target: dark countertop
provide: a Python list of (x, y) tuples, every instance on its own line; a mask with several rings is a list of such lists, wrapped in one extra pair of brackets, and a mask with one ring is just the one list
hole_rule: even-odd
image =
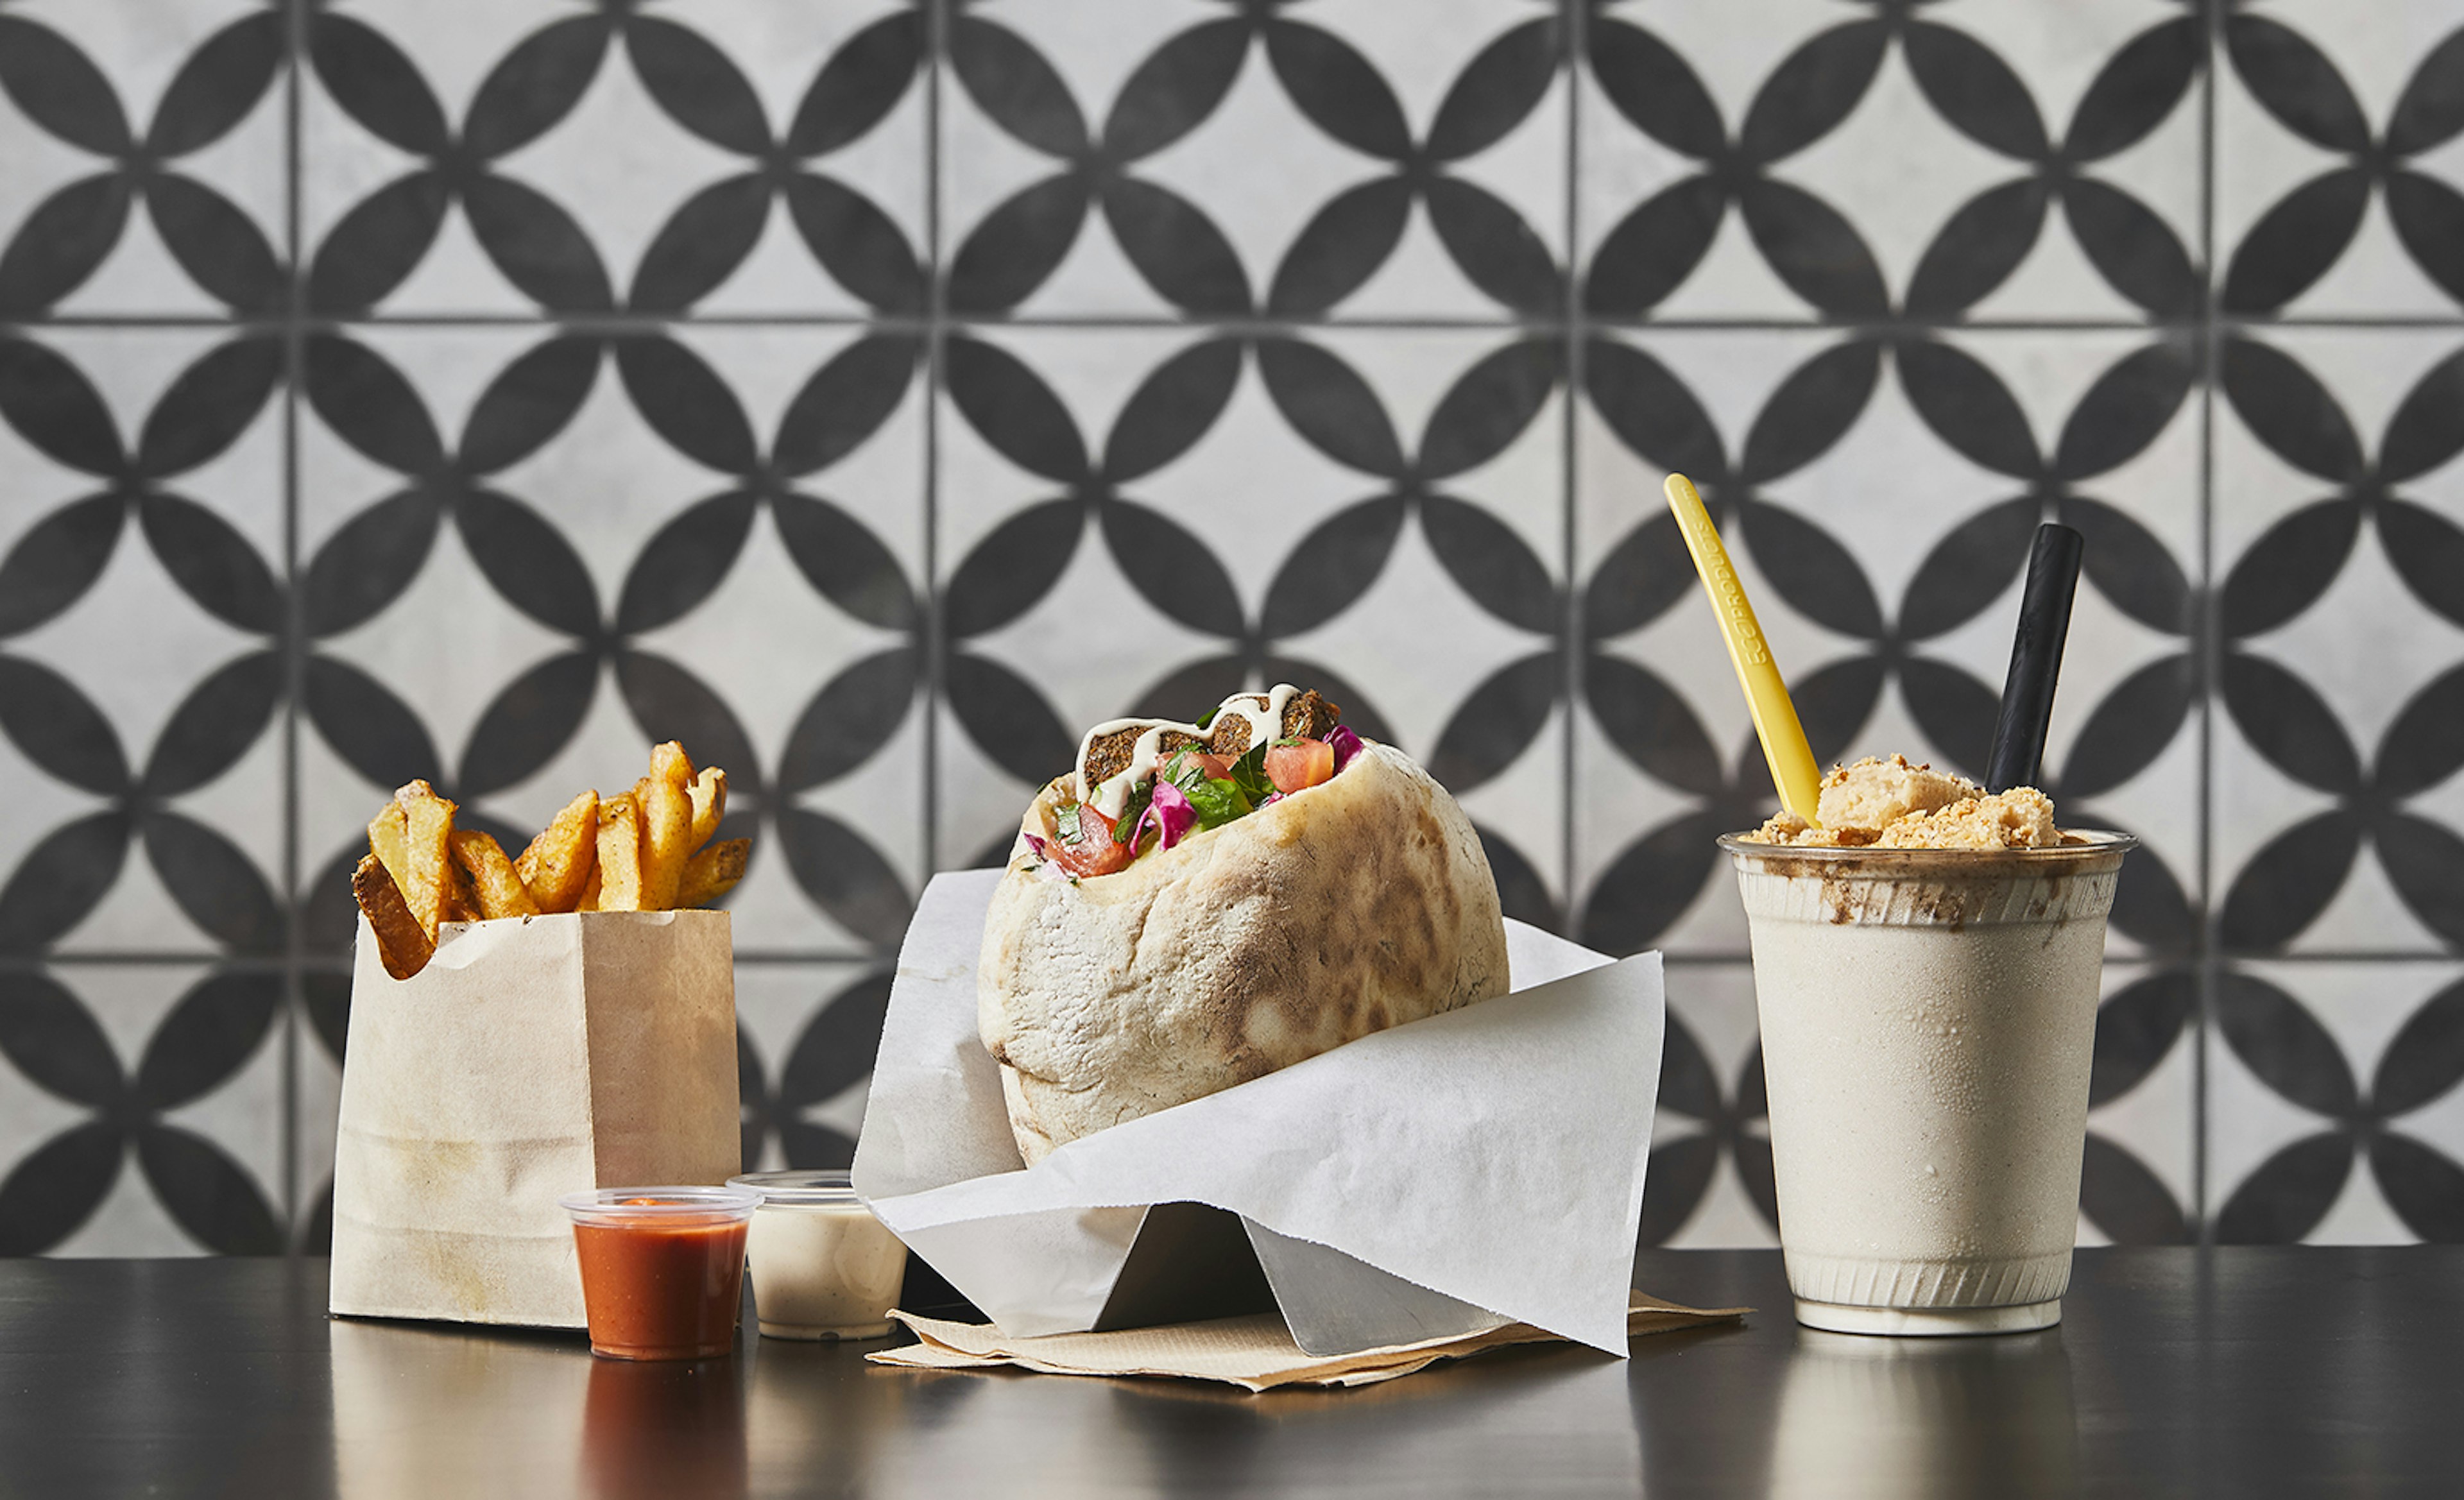
[(2464, 1247), (2083, 1250), (2058, 1330), (1967, 1341), (1858, 1339), (1796, 1329), (1775, 1252), (1650, 1252), (1637, 1281), (1679, 1302), (1761, 1307), (1744, 1327), (1644, 1337), (1627, 1363), (1566, 1347), (1499, 1353), (1359, 1391), (1242, 1393), (1186, 1383), (899, 1371), (864, 1365), (863, 1349), (749, 1340), (732, 1360), (669, 1366), (593, 1361), (579, 1335), (479, 1333), (451, 1326), (328, 1321), (322, 1261), (0, 1262), (0, 1494), (311, 1496), (802, 1495), (2450, 1495), (2464, 1492)]

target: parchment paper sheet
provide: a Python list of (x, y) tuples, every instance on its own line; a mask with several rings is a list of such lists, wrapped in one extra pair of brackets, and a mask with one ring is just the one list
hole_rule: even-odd
[[(1155, 1328), (1011, 1339), (990, 1326), (951, 1323), (899, 1312), (892, 1315), (917, 1335), (919, 1342), (868, 1355), (871, 1362), (918, 1368), (980, 1369), (1011, 1365), (1047, 1374), (1165, 1377), (1221, 1381), (1258, 1392), (1283, 1385), (1359, 1386), (1409, 1375), (1441, 1359), (1463, 1357), (1507, 1345), (1555, 1341), (1555, 1335), (1525, 1324), (1511, 1324), (1470, 1336), (1369, 1350), (1339, 1357), (1319, 1358), (1301, 1352), (1278, 1318), (1265, 1314)], [(1638, 1291), (1630, 1293), (1626, 1334), (1635, 1336), (1736, 1319), (1750, 1309), (1696, 1310), (1667, 1303)]]
[(999, 871), (938, 875), (920, 901), (899, 960), (854, 1172), (855, 1185), (880, 1218), (1014, 1338), (1091, 1329), (1149, 1204), (1205, 1202), (1517, 1322), (1621, 1356), (1662, 1041), (1663, 993), (1657, 953), (1615, 961), (1519, 923), (1507, 923), (1513, 994), (1377, 1033), (1249, 1083), (1082, 1138), (1025, 1171), (1004, 1118), (997, 1069), (978, 1039), (975, 966), (984, 915)]

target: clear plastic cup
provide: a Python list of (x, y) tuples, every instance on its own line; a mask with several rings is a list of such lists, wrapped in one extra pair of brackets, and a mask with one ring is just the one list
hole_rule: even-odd
[(2055, 1324), (2071, 1271), (2106, 919), (2123, 857), (2137, 840), (2115, 833), (2071, 833), (2057, 847), (2013, 850), (1793, 848), (1726, 836), (1749, 915), (1782, 1246), (1799, 1323), (1841, 1333), (1919, 1335), (2018, 1332)]
[(743, 1175), (730, 1180), (730, 1186), (757, 1191), (763, 1200), (751, 1224), (749, 1250), (758, 1322), (761, 1335), (801, 1340), (854, 1339), (885, 1336), (892, 1330), (889, 1315), (901, 1290), (908, 1253), (904, 1245), (870, 1213), (853, 1189), (847, 1170), (799, 1170)]
[(737, 1187), (655, 1186), (599, 1189), (566, 1195), (559, 1201), (573, 1220), (593, 1353), (609, 1358), (685, 1359), (725, 1356), (733, 1349), (749, 1221), (761, 1201), (759, 1194)]

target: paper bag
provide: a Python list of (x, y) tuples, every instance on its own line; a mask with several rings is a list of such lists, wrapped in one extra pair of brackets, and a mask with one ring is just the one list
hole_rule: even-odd
[(429, 966), (406, 982), (388, 977), (363, 919), (356, 958), (336, 1148), (330, 1310), (337, 1313), (579, 1328), (586, 1325), (574, 1238), (559, 1196), (599, 1186), (718, 1183), (740, 1170), (740, 1118), (729, 916), (720, 911), (572, 914), (445, 926)]
[(1616, 961), (1520, 923), (1507, 923), (1512, 994), (1375, 1033), (1261, 1078), (1074, 1140), (1024, 1170), (1007, 1122), (997, 1067), (978, 1037), (975, 963), (997, 871), (938, 875), (926, 889), (902, 947), (854, 1170), (854, 1185), (878, 1217), (1011, 1336), (1024, 1337), (1213, 1317), (1272, 1307), (1303, 1351), (1316, 1357), (1484, 1333), (1516, 1321), (1621, 1355), (1662, 1042), (1663, 999), (1657, 953)]

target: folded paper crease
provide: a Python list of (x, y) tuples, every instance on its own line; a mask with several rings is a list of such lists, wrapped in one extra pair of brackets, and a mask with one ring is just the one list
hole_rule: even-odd
[[(1657, 954), (1615, 961), (1519, 923), (1508, 923), (1512, 994), (1375, 1034), (1265, 1077), (1076, 1140), (1025, 1171), (1009, 1131), (996, 1067), (977, 1037), (973, 958), (998, 871), (936, 876), (920, 901), (900, 958), (854, 1171), (856, 1186), (885, 1222), (1012, 1337), (1089, 1330), (1135, 1240), (1133, 1217), (1152, 1204), (1196, 1202), (1227, 1210), (1285, 1239), (1325, 1246), (1419, 1289), (1613, 1353), (1621, 1353), (1659, 1070), (1664, 1004)], [(1287, 1298), (1284, 1314), (1304, 1349), (1326, 1346), (1325, 1331), (1301, 1326)]]
[[(1016, 1338), (992, 1326), (947, 1322), (900, 1312), (892, 1314), (917, 1335), (918, 1342), (868, 1355), (872, 1363), (926, 1369), (983, 1369), (1010, 1366), (1051, 1374), (1182, 1378), (1226, 1382), (1256, 1392), (1286, 1385), (1358, 1386), (1409, 1375), (1441, 1359), (1458, 1358), (1510, 1345), (1555, 1341), (1556, 1336), (1528, 1324), (1510, 1323), (1465, 1335), (1362, 1350), (1336, 1357), (1315, 1357), (1300, 1348), (1272, 1314), (1142, 1329)], [(1631, 1291), (1625, 1319), (1628, 1337), (1735, 1320), (1750, 1309), (1692, 1309)]]

